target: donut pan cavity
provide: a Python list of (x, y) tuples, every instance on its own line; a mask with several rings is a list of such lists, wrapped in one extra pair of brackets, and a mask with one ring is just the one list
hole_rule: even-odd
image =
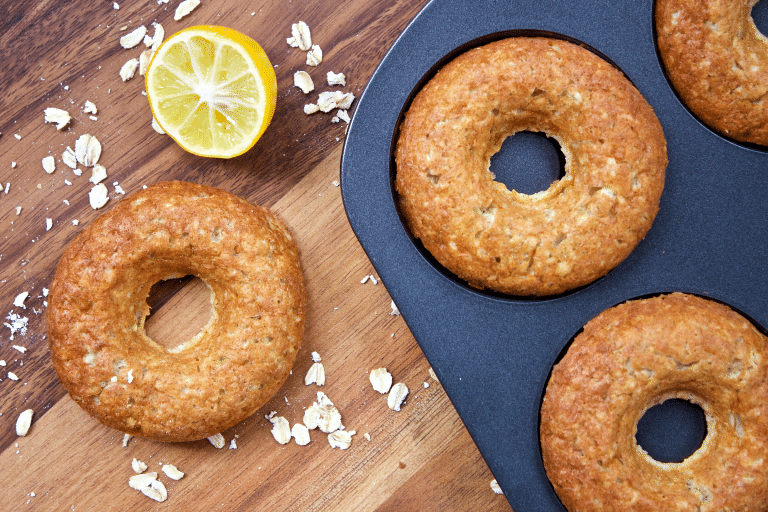
[[(669, 85), (655, 50), (651, 0), (574, 1), (546, 0), (433, 0), (414, 18), (383, 59), (360, 98), (346, 140), (341, 163), (342, 197), (353, 229), (515, 511), (564, 511), (548, 480), (541, 461), (538, 431), (540, 402), (553, 364), (584, 324), (605, 309), (627, 300), (675, 291), (693, 293), (726, 303), (764, 328), (768, 326), (768, 200), (768, 150), (735, 144), (711, 131), (692, 116)], [(648, 235), (625, 261), (600, 280), (562, 296), (537, 299), (518, 298), (472, 290), (441, 267), (409, 235), (398, 214), (392, 186), (393, 168), (392, 150), (400, 117), (415, 91), (439, 63), (467, 49), (504, 36), (547, 34), (582, 42), (610, 60), (626, 74), (653, 107), (667, 138), (669, 163), (659, 213)], [(756, 19), (759, 28), (768, 26), (767, 20)]]

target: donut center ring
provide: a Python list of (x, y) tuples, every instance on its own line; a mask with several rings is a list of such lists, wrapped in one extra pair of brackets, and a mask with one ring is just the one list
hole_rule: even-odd
[(540, 132), (522, 131), (506, 137), (499, 151), (492, 156), (490, 162), (490, 170), (494, 177), (495, 181), (502, 183), (510, 190), (514, 190), (522, 194), (531, 195), (546, 190), (555, 182), (565, 176), (565, 157), (557, 140)]
[(702, 445), (707, 435), (707, 416), (704, 410), (697, 400), (692, 400), (688, 397), (671, 396), (654, 401), (644, 412), (638, 422), (635, 438), (637, 445), (654, 460), (660, 463), (680, 463), (695, 453)]
[(752, 18), (759, 32), (768, 38), (768, 0), (759, 0), (753, 7), (751, 13)]
[(144, 328), (148, 337), (171, 352), (183, 350), (185, 344), (198, 335), (213, 319), (212, 292), (207, 284), (202, 280), (194, 276), (187, 276), (159, 281), (152, 286), (147, 301), (150, 308), (150, 314), (145, 321)]

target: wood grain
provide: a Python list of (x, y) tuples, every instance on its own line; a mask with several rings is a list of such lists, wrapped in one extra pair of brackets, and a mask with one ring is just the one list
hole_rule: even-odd
[[(273, 1), (206, 1), (186, 19), (172, 20), (177, 2), (118, 1), (119, 11), (106, 1), (44, 0), (30, 3), (4, 1), (0, 7), (0, 39), (6, 71), (0, 75), (0, 227), (0, 315), (12, 312), (28, 318), (26, 335), (0, 327), (0, 414), (0, 503), (9, 510), (510, 510), (506, 500), (490, 491), (491, 474), (440, 385), (429, 377), (427, 362), (401, 318), (390, 314), (390, 300), (383, 283), (359, 282), (374, 270), (349, 227), (337, 185), (345, 123), (331, 124), (329, 115), (304, 116), (302, 106), (312, 100), (292, 85), (295, 70), (308, 70), (321, 91), (327, 71), (345, 72), (348, 90), (358, 96), (384, 54), (425, 0)], [(88, 205), (89, 171), (78, 177), (61, 162), (61, 153), (85, 132), (96, 136), (104, 146), (101, 162), (108, 168), (109, 207), (121, 199), (113, 181), (129, 193), (161, 179), (181, 179), (217, 186), (274, 209), (295, 234), (301, 250), (309, 300), (306, 338), (290, 380), (264, 409), (224, 434), (228, 442), (236, 437), (237, 449), (217, 450), (206, 441), (167, 445), (134, 438), (124, 449), (121, 434), (105, 428), (77, 407), (65, 394), (52, 369), (47, 351), (44, 294), (63, 249), (82, 227), (101, 213)], [(123, 83), (118, 76), (119, 67), (141, 49), (125, 50), (118, 45), (121, 29), (162, 22), (167, 34), (197, 24), (222, 24), (241, 30), (259, 41), (276, 67), (279, 105), (270, 128), (252, 151), (230, 161), (201, 159), (186, 153), (150, 127), (151, 117), (140, 78)], [(309, 446), (276, 444), (264, 415), (272, 410), (297, 423), (320, 389), (326, 393), (341, 411), (346, 428), (357, 431), (349, 450), (332, 449), (322, 434), (314, 430)], [(151, 298), (153, 312), (147, 327), (153, 337), (175, 343), (194, 334), (193, 318), (206, 315), (207, 288), (191, 277), (155, 291)], [(127, 487), (133, 457), (146, 461), (154, 472), (164, 463), (173, 463), (187, 475), (177, 483), (161, 476), (170, 494), (162, 505)], [(382, 365), (412, 390), (400, 413), (387, 409), (385, 397), (371, 389), (367, 372)], [(306, 21), (325, 56), (317, 69), (307, 69), (302, 52), (285, 44), (292, 22)], [(322, 389), (302, 383), (314, 350), (322, 355), (328, 382)], [(45, 107), (66, 108), (74, 118), (62, 132), (42, 121)], [(17, 414), (28, 407), (36, 412), (30, 435), (18, 439), (14, 427)], [(40, 159), (50, 154), (56, 156), (56, 172), (45, 174)], [(100, 108), (95, 121), (81, 111), (87, 99)], [(30, 292), (23, 308), (12, 306), (17, 293)], [(7, 378), (8, 370), (19, 376), (19, 382)]]

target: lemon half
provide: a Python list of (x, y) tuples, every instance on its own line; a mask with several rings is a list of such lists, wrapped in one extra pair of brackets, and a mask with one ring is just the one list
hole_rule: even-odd
[(272, 64), (259, 44), (249, 37), (231, 28), (216, 26), (194, 26), (172, 34), (155, 52), (145, 75), (146, 92), (154, 116), (161, 128), (188, 152), (205, 157), (229, 158), (240, 155), (250, 149), (262, 135), (273, 117), (276, 101), (276, 78)]

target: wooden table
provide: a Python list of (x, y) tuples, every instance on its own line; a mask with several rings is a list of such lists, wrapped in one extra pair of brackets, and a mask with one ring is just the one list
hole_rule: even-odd
[[(360, 280), (375, 272), (348, 225), (337, 183), (346, 124), (331, 122), (332, 114), (304, 115), (303, 104), (316, 100), (317, 92), (331, 89), (324, 80), (327, 71), (344, 72), (348, 83), (341, 89), (359, 96), (381, 58), (426, 0), (373, 1), (369, 0), (202, 0), (202, 5), (179, 22), (172, 19), (178, 0), (161, 5), (155, 0), (118, 0), (119, 10), (105, 0), (14, 2), (2, 0), (0, 20), (4, 72), (0, 76), (0, 310), (4, 323), (11, 312), (28, 320), (26, 334), (0, 325), (0, 447), (0, 501), (4, 510), (510, 510), (507, 501), (490, 490), (491, 474), (439, 383), (429, 377), (427, 361), (401, 318), (392, 314), (385, 284)], [(290, 379), (271, 402), (249, 419), (223, 433), (228, 443), (235, 438), (237, 449), (216, 449), (206, 441), (170, 445), (134, 438), (123, 448), (123, 434), (104, 427), (81, 410), (65, 393), (51, 366), (46, 339), (46, 291), (63, 248), (84, 226), (123, 198), (114, 183), (130, 194), (145, 185), (172, 178), (216, 186), (272, 208), (292, 228), (300, 247), (308, 292), (308, 317), (304, 343)], [(117, 40), (129, 30), (158, 21), (168, 34), (192, 25), (219, 24), (239, 29), (260, 42), (274, 64), (278, 80), (278, 107), (270, 128), (253, 150), (226, 162), (187, 155), (169, 138), (153, 131), (141, 76), (123, 83), (117, 74), (126, 60), (138, 56), (142, 48), (123, 49)], [(207, 313), (207, 292), (199, 280), (188, 278), (156, 287), (149, 300), (154, 309), (146, 328), (154, 340), (171, 345), (192, 337)], [(349, 450), (333, 449), (317, 430), (308, 446), (277, 444), (265, 415), (274, 411), (296, 424), (321, 389), (340, 409), (345, 427), (357, 431)], [(110, 202), (99, 211), (89, 205), (89, 169), (78, 177), (61, 160), (62, 151), (85, 132), (97, 137), (104, 147), (100, 162), (107, 167)], [(159, 504), (127, 486), (133, 457), (148, 463), (151, 472), (170, 462), (187, 474), (179, 482), (160, 476), (168, 489), (168, 500)], [(385, 397), (372, 390), (367, 372), (382, 365), (412, 390), (400, 413), (388, 409)], [(308, 68), (303, 52), (286, 44), (293, 22), (306, 21), (325, 56), (317, 68)], [(328, 376), (323, 388), (303, 383), (314, 350), (320, 354)], [(61, 131), (43, 121), (46, 107), (66, 108), (74, 119)], [(308, 97), (293, 85), (293, 73), (308, 70), (318, 89)], [(15, 424), (19, 412), (34, 409), (34, 421), (27, 437), (16, 437)], [(56, 157), (56, 172), (47, 175), (40, 162), (47, 154)], [(98, 106), (94, 119), (82, 111), (86, 99)], [(12, 305), (21, 292), (29, 292), (22, 308)]]

